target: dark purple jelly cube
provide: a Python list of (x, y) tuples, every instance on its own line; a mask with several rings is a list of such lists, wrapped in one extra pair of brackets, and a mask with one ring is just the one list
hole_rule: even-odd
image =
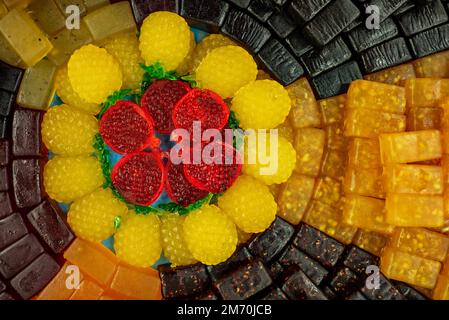
[(24, 156), (34, 156), (38, 157), (43, 155), (43, 146), (40, 133), (40, 125), (42, 116), (41, 112), (25, 109), (17, 108), (14, 113), (12, 128), (12, 138), (13, 144), (12, 149), (13, 155), (17, 157)]
[(394, 285), (382, 274), (380, 274), (379, 283), (379, 287), (372, 286), (362, 285), (361, 289), (361, 293), (370, 300), (404, 300), (406, 299)]
[(417, 290), (406, 284), (401, 282), (395, 282), (394, 285), (407, 300), (427, 300), (427, 298), (423, 295), (417, 291)]
[(0, 252), (0, 274), (7, 279), (12, 277), (29, 264), (39, 255), (44, 252), (44, 249), (34, 235), (29, 234), (14, 243)]
[(15, 97), (13, 93), (8, 92), (4, 90), (0, 90), (0, 115), (4, 116), (8, 116), (10, 113), (13, 107), (15, 101)]
[(9, 179), (8, 168), (6, 167), (0, 167), (0, 191), (8, 191), (9, 189)]
[(7, 119), (6, 117), (0, 116), (0, 139), (3, 139), (7, 137), (7, 130), (8, 126)]
[(58, 206), (48, 200), (44, 200), (40, 205), (27, 214), (28, 221), (34, 228), (36, 232), (41, 238), (55, 254), (62, 253), (69, 245), (74, 240), (74, 236), (70, 229), (62, 217), (62, 211)]
[(60, 266), (56, 262), (50, 255), (44, 253), (35, 260), (27, 267), (11, 280), (11, 285), (18, 294), (24, 299), (28, 299), (32, 297), (44, 288), (58, 272), (60, 270)]
[(258, 259), (255, 259), (243, 265), (232, 273), (223, 278), (214, 284), (225, 301), (226, 300), (244, 300), (249, 298), (267, 288), (272, 284), (272, 280), (268, 272), (262, 262)]
[(207, 266), (207, 269), (213, 281), (216, 281), (224, 276), (228, 273), (236, 269), (243, 264), (248, 262), (252, 257), (248, 250), (244, 246), (238, 250), (226, 261), (217, 265), (213, 266)]
[(223, 23), (229, 8), (229, 4), (222, 0), (208, 1), (210, 0), (181, 0), (181, 15), (188, 21), (189, 25), (199, 28), (208, 32), (212, 32), (217, 33), (219, 30), (219, 28)]
[(282, 11), (278, 13), (271, 16), (268, 20), (268, 24), (271, 28), (272, 31), (281, 38), (285, 38), (295, 30), (297, 24), (296, 23), (293, 19), (289, 17), (285, 11)]
[(344, 245), (320, 231), (307, 225), (302, 224), (294, 241), (294, 245), (314, 259), (320, 262), (324, 267), (334, 267), (344, 250)]
[(348, 34), (348, 38), (351, 45), (356, 52), (361, 52), (371, 47), (373, 47), (383, 42), (395, 37), (400, 33), (395, 23), (392, 18), (390, 18), (381, 23), (380, 28), (371, 30), (366, 28), (364, 24), (354, 29)]
[(284, 271), (284, 268), (279, 262), (275, 261), (270, 263), (267, 265), (267, 271), (269, 272), (270, 276), (273, 280), (278, 280), (276, 279), (280, 278)]
[(318, 12), (322, 10), (325, 6), (331, 2), (331, 0), (293, 0), (290, 4), (288, 8), (289, 14), (297, 21), (302, 24), (309, 21), (318, 14)]
[(289, 241), (292, 237), (294, 233), (294, 227), (284, 220), (278, 217), (277, 217), (270, 227), (264, 232), (260, 234), (254, 239), (250, 243), (248, 246), (250, 252), (254, 255), (261, 258), (265, 263), (270, 261), (279, 253), (283, 250)]
[(10, 301), (15, 300), (9, 293), (5, 292), (4, 292), (0, 294), (0, 301)]
[(357, 289), (358, 286), (361, 279), (350, 269), (346, 267), (342, 267), (337, 270), (330, 281), (330, 286), (336, 294), (346, 296)]
[(288, 300), (287, 296), (282, 292), (282, 290), (276, 287), (275, 287), (270, 290), (269, 290), (267, 294), (264, 295), (261, 299), (261, 300), (274, 301), (279, 301)]
[(291, 84), (304, 74), (304, 70), (294, 56), (288, 51), (284, 45), (272, 37), (263, 47), (260, 51), (257, 57), (260, 62), (271, 75), (284, 86)]
[(289, 48), (293, 53), (296, 57), (300, 57), (306, 53), (313, 49), (313, 47), (309, 40), (305, 38), (303, 33), (301, 29), (296, 29), (295, 31), (286, 38), (286, 42)]
[(17, 207), (22, 208), (32, 207), (38, 205), (42, 200), (42, 178), (41, 176), (42, 172), (41, 161), (37, 159), (19, 159), (12, 162), (12, 172), (14, 196)]
[(403, 31), (406, 36), (410, 36), (418, 33), (448, 21), (448, 15), (445, 10), (444, 6), (440, 0), (435, 0), (423, 6), (417, 6), (413, 9), (405, 13), (398, 18), (399, 24)]
[(6, 290), (6, 286), (0, 279), (0, 293), (4, 292)]
[(375, 72), (383, 69), (392, 67), (403, 63), (408, 61), (412, 59), (412, 55), (410, 51), (404, 38), (396, 38), (381, 44), (377, 46), (364, 51), (361, 55), (362, 64), (366, 72), (369, 73)]
[(359, 291), (356, 291), (354, 292), (345, 298), (345, 300), (346, 300), (363, 301), (368, 299)]
[(0, 140), (0, 166), (4, 166), (8, 164), (10, 160), (10, 145), (9, 141), (5, 140)]
[(159, 267), (159, 273), (161, 280), (163, 297), (167, 299), (183, 298), (200, 294), (207, 290), (210, 283), (210, 279), (205, 266), (200, 264), (183, 268), (172, 268), (167, 265), (163, 265)]
[(250, 2), (252, 1), (250, 0), (229, 0), (229, 2), (243, 9), (247, 8), (248, 7)]
[(295, 300), (328, 300), (325, 294), (308, 278), (304, 272), (300, 270), (297, 270), (293, 273), (287, 277), (281, 289), (290, 299)]
[(325, 296), (326, 296), (328, 300), (334, 300), (338, 298), (337, 294), (328, 286), (324, 286), (321, 290)]
[(28, 232), (24, 222), (19, 213), (15, 213), (1, 220), (0, 221), (0, 250), (2, 250), (10, 245), (27, 234)]
[(212, 301), (217, 300), (219, 299), (218, 295), (212, 290), (210, 290), (200, 295), (192, 297), (192, 300), (208, 301)]
[(0, 62), (0, 89), (3, 89), (11, 92), (15, 92), (17, 91), (20, 84), (23, 72), (21, 69), (10, 66), (5, 63), (1, 61)]
[(5, 192), (0, 192), (0, 219), (1, 219), (12, 214), (13, 210), (10, 198), (9, 193)]
[(150, 13), (158, 11), (168, 11), (177, 13), (179, 11), (178, 4), (178, 0), (131, 0), (132, 9), (135, 19), (138, 24), (141, 24), (143, 21)]
[(347, 253), (343, 259), (343, 264), (350, 269), (358, 274), (365, 274), (366, 268), (369, 266), (377, 266), (379, 263), (379, 258), (355, 246), (351, 246)]
[(426, 31), (420, 33), (410, 38), (411, 46), (415, 57), (421, 57), (444, 50), (449, 49), (449, 24), (446, 24), (439, 27), (433, 28)]

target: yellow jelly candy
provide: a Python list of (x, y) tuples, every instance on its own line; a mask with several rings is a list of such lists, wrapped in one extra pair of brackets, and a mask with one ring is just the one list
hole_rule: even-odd
[(404, 86), (406, 80), (416, 78), (415, 70), (412, 64), (408, 63), (377, 72), (364, 76), (364, 80), (374, 81), (393, 85)]
[(376, 232), (368, 231), (359, 229), (359, 230), (355, 236), (352, 243), (368, 252), (377, 256), (380, 256), (382, 250), (387, 244), (389, 239), (388, 235), (383, 234)]
[(325, 133), (322, 129), (308, 128), (304, 128), (302, 129), (298, 129), (295, 137), (294, 146), (297, 156), (296, 166), (295, 171), (302, 174), (313, 176), (318, 176), (321, 164), (321, 162), (324, 150), (325, 138)]
[(438, 279), (437, 283), (433, 291), (433, 296), (432, 296), (434, 300), (449, 300), (449, 277), (447, 276), (439, 276)]
[(433, 107), (437, 106), (439, 102), (443, 97), (448, 95), (447, 89), (449, 81), (448, 79), (420, 78), (422, 79), (415, 79), (407, 80), (405, 85), (407, 104), (407, 108), (420, 107)]
[(348, 167), (345, 174), (344, 184), (344, 188), (345, 192), (350, 193), (354, 193), (360, 195), (377, 198), (385, 198), (385, 194), (383, 190), (382, 181), (382, 168), (376, 168), (366, 169), (362, 168)]
[(64, 15), (62, 11), (58, 7), (55, 0), (41, 0), (39, 1), (33, 1), (28, 8), (29, 11), (35, 22), (41, 27), (43, 31), (50, 35), (53, 35), (64, 28), (66, 20)]
[(380, 156), (380, 149), (378, 140), (376, 139), (352, 138), (349, 143), (348, 152), (348, 166), (356, 168), (370, 169), (371, 168), (379, 168), (382, 166)]
[(413, 62), (416, 72), (417, 78), (449, 78), (449, 51), (446, 51), (438, 53), (422, 58), (418, 59)]
[(443, 115), (443, 109), (436, 107), (419, 107), (415, 108), (411, 108), (408, 112), (407, 117), (407, 131), (411, 131), (430, 130), (435, 129), (439, 130), (441, 127), (441, 122)]
[(325, 126), (330, 125), (335, 123), (342, 124), (344, 120), (344, 113), (347, 96), (345, 94), (338, 96), (329, 98), (319, 101), (319, 104), (323, 120), (323, 123)]
[(286, 88), (292, 102), (292, 107), (290, 113), (290, 118), (294, 127), (296, 128), (315, 127), (319, 127), (321, 124), (321, 117), (316, 99), (308, 81), (306, 78), (301, 78)]
[(313, 199), (325, 204), (326, 204), (335, 208), (341, 208), (342, 202), (342, 196), (343, 192), (342, 187), (342, 183), (336, 180), (329, 177), (320, 177), (317, 181), (314, 193)]

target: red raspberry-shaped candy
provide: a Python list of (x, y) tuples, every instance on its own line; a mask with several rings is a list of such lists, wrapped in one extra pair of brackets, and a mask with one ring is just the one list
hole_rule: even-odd
[(159, 80), (152, 83), (142, 97), (141, 102), (142, 108), (148, 111), (155, 121), (155, 129), (160, 133), (169, 135), (174, 128), (172, 117), (172, 112), (175, 105), (179, 100), (191, 90), (190, 86), (186, 83), (178, 80), (174, 81), (170, 80)]
[(164, 185), (164, 166), (158, 152), (140, 152), (127, 155), (120, 159), (113, 169), (111, 174), (111, 178), (114, 186), (117, 189), (127, 202), (138, 205), (147, 206), (153, 203), (161, 195)]
[(101, 118), (99, 126), (99, 131), (105, 142), (109, 146), (116, 152), (121, 154), (141, 151), (146, 148), (154, 145), (155, 139), (153, 136), (153, 121), (150, 115), (139, 106), (129, 101), (121, 101), (118, 102), (107, 110)]

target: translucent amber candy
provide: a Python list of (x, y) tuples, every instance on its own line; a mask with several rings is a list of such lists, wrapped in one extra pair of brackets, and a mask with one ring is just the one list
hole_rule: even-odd
[(345, 196), (343, 213), (342, 217), (342, 221), (348, 225), (370, 231), (373, 231), (386, 234), (390, 234), (394, 231), (394, 226), (388, 225), (385, 221), (384, 213), (385, 205), (385, 201), (368, 197), (361, 196), (353, 194), (349, 194)]
[(424, 288), (432, 289), (435, 285), (441, 268), (441, 262), (423, 258), (388, 247), (382, 251), (381, 262), (381, 271), (389, 278), (399, 281), (401, 281)]
[(293, 127), (297, 128), (316, 127), (320, 127), (321, 123), (321, 116), (319, 111), (318, 104), (309, 83), (306, 78), (302, 78), (285, 88), (288, 92), (292, 102), (292, 106), (289, 117), (290, 117)]
[(419, 107), (433, 107), (437, 106), (440, 100), (444, 97), (449, 96), (449, 79), (420, 78), (415, 79), (407, 80), (405, 85), (407, 105), (408, 108)]
[(432, 129), (440, 130), (441, 126), (441, 121), (443, 116), (443, 112), (442, 108), (436, 107), (419, 107), (415, 108), (411, 108), (408, 112), (407, 117), (407, 131), (433, 130)]
[(6, 6), (3, 2), (0, 2), (0, 18), (1, 18), (7, 14), (8, 10)]
[(390, 236), (376, 232), (359, 229), (353, 240), (353, 244), (367, 251), (368, 252), (377, 256), (380, 256), (383, 248), (387, 245)]
[(0, 34), (8, 41), (9, 45), (16, 53), (18, 55), (25, 65), (29, 67), (34, 65), (47, 55), (52, 50), (52, 45), (45, 34), (37, 25), (28, 14), (21, 9), (14, 9), (0, 20)]
[(25, 8), (34, 0), (2, 0), (9, 10), (11, 10), (14, 8)]
[(390, 239), (389, 246), (396, 248), (401, 251), (416, 255), (425, 258), (443, 262), (446, 258), (449, 247), (449, 238), (446, 236), (436, 232), (421, 228), (396, 228)]
[(80, 11), (80, 15), (82, 16), (85, 15), (86, 11), (86, 7), (84, 3), (84, 0), (56, 0), (56, 2), (61, 12), (62, 12), (66, 14), (66, 8), (71, 5), (74, 5), (78, 7)]
[(388, 193), (386, 199), (386, 222), (392, 225), (406, 227), (441, 227), (444, 223), (444, 215), (443, 198), (442, 196), (410, 194), (406, 194)]
[(346, 165), (347, 161), (347, 154), (346, 150), (335, 150), (327, 149), (323, 157), (322, 169), (321, 170), (321, 175), (333, 178), (339, 181), (343, 181), (345, 174)]
[(41, 110), (46, 110), (52, 101), (55, 90), (54, 84), (54, 80), (57, 70), (55, 65), (51, 61), (44, 59), (34, 66), (27, 69), (22, 80), (17, 97), (17, 103), (22, 107)]
[(388, 134), (383, 134), (379, 136), (381, 155), (382, 164), (397, 163), (410, 163), (438, 159), (442, 157), (441, 133), (437, 130), (427, 130), (425, 131), (418, 131), (402, 133)]
[(49, 35), (53, 35), (64, 28), (66, 19), (64, 15), (56, 3), (58, 0), (41, 0), (37, 1), (33, 1), (28, 7), (28, 11), (34, 20), (42, 29), (45, 32)]
[(313, 194), (315, 183), (315, 179), (311, 177), (293, 173), (289, 179), (281, 188), (278, 199), (279, 216), (296, 226), (301, 221), (311, 199)]
[(326, 145), (328, 149), (337, 150), (343, 150), (347, 151), (348, 138), (344, 136), (344, 128), (342, 124), (336, 124), (338, 123), (327, 126), (324, 128), (326, 136)]
[(442, 137), (443, 153), (445, 154), (449, 154), (449, 98), (443, 98), (440, 102), (439, 107), (440, 107), (442, 111), (441, 130), (443, 138)]
[(437, 283), (433, 291), (432, 299), (436, 300), (449, 300), (449, 276), (445, 276), (441, 275), (438, 278)]
[(382, 166), (380, 158), (380, 149), (378, 139), (351, 138), (349, 142), (348, 151), (348, 166), (356, 168), (370, 169), (371, 168), (379, 168)]
[(422, 58), (415, 60), (413, 63), (415, 67), (417, 77), (422, 78), (449, 78), (449, 51), (439, 53), (435, 54)]
[[(68, 300), (72, 296), (76, 289), (71, 286), (67, 286), (67, 282), (68, 278), (74, 271), (73, 266), (69, 263), (66, 262), (59, 272), (45, 288), (37, 297), (37, 300)], [(79, 281), (83, 281), (83, 274), (81, 273), (78, 275), (80, 276)]]
[(318, 176), (320, 170), (325, 141), (325, 134), (324, 130), (312, 128), (303, 128), (297, 130), (295, 137), (294, 145), (297, 155), (297, 159), (295, 171), (302, 174), (313, 176)]
[(404, 114), (406, 106), (405, 96), (405, 92), (404, 88), (398, 86), (363, 80), (357, 80), (352, 82), (349, 88), (347, 95), (346, 107), (349, 109), (368, 109), (391, 113)]
[(83, 0), (83, 2), (88, 12), (95, 10), (103, 6), (110, 4), (110, 1), (108, 0)]
[(402, 115), (383, 112), (367, 109), (350, 109), (346, 111), (345, 126), (345, 135), (348, 137), (354, 137), (369, 138), (373, 139), (377, 138), (380, 133), (396, 133), (405, 131), (406, 127), (406, 117)]
[(70, 300), (98, 300), (102, 295), (104, 291), (102, 287), (97, 284), (93, 281), (89, 279), (84, 279), (81, 283), (79, 287), (73, 294), (70, 298)]
[(295, 131), (291, 124), (289, 117), (282, 124), (277, 127), (279, 136), (281, 136), (285, 138), (290, 142), (293, 143), (294, 139)]
[(344, 181), (344, 187), (345, 193), (352, 193), (364, 196), (378, 198), (382, 199), (385, 198), (385, 194), (383, 190), (382, 181), (382, 168), (374, 168), (368, 169), (352, 167), (348, 166), (346, 170)]
[(323, 121), (323, 125), (326, 126), (334, 124), (343, 124), (344, 120), (344, 113), (347, 95), (343, 95), (337, 96), (318, 101), (319, 103)]
[(83, 19), (93, 37), (94, 41), (100, 43), (107, 38), (121, 32), (128, 32), (137, 30), (131, 7), (128, 1), (122, 1), (117, 3), (105, 6), (86, 15)]
[(329, 177), (320, 177), (317, 181), (313, 197), (313, 199), (320, 202), (335, 208), (341, 208), (342, 204), (342, 195), (343, 191), (342, 188), (342, 184), (340, 181), (333, 179)]
[(341, 242), (345, 244), (351, 243), (358, 229), (345, 224), (341, 222), (341, 210), (329, 206), (323, 203), (317, 201), (313, 201), (310, 208), (306, 214), (304, 218), (304, 222), (325, 233)]
[(379, 82), (387, 84), (395, 85), (404, 86), (406, 80), (411, 79), (416, 77), (415, 70), (412, 64), (404, 64), (398, 66), (367, 75), (363, 78), (366, 80)]

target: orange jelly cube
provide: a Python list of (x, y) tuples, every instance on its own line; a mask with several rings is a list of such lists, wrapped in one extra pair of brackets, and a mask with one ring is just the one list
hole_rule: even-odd
[(352, 193), (364, 196), (372, 197), (377, 198), (385, 198), (385, 194), (383, 190), (382, 181), (382, 168), (363, 169), (361, 168), (348, 167), (345, 174), (344, 185), (344, 189), (346, 193)]
[(392, 225), (406, 227), (441, 227), (444, 223), (444, 216), (443, 197), (441, 196), (414, 194), (406, 194), (388, 193), (386, 200), (386, 222)]
[(440, 261), (444, 261), (447, 255), (449, 247), (449, 239), (448, 237), (436, 232), (421, 228), (396, 228), (390, 240), (389, 246), (394, 247), (404, 252), (410, 253), (425, 258)]
[(436, 166), (415, 165), (401, 164), (391, 164), (384, 167), (383, 176), (383, 184), (385, 192), (390, 193), (401, 193), (424, 194), (430, 194), (441, 195), (443, 192), (443, 172), (442, 167)]
[(318, 201), (322, 203), (326, 204), (335, 208), (340, 208), (342, 204), (341, 205), (342, 197), (342, 183), (334, 179), (327, 177), (320, 177), (317, 181), (313, 198)]
[(441, 132), (437, 130), (427, 130), (425, 131), (419, 131), (391, 134), (383, 134), (379, 136), (381, 155), (382, 164), (397, 163), (410, 163), (436, 159), (442, 158)]
[(368, 231), (359, 229), (359, 230), (355, 236), (352, 243), (368, 252), (377, 256), (380, 256), (382, 250), (387, 244), (389, 239), (387, 235), (376, 232)]
[(443, 115), (443, 110), (438, 107), (420, 107), (416, 108), (411, 108), (407, 115), (407, 131), (433, 130), (432, 129), (440, 130), (441, 126), (441, 122)]
[(157, 271), (149, 268), (144, 269), (136, 268), (124, 264), (120, 264), (117, 269), (110, 286), (112, 291), (117, 294), (126, 296), (133, 299), (144, 300), (161, 300), (161, 285), (159, 276)]
[(439, 105), (443, 111), (442, 119), (441, 123), (442, 139), (443, 154), (449, 154), (449, 98), (443, 98)]
[(385, 201), (377, 199), (350, 194), (346, 196), (344, 208), (343, 210), (342, 221), (349, 225), (366, 230), (389, 234), (393, 233), (394, 227), (385, 223), (384, 211), (385, 205)]
[(383, 112), (367, 109), (360, 109), (351, 109), (347, 110), (345, 121), (345, 135), (348, 137), (354, 137), (369, 138), (373, 139), (377, 138), (380, 133), (396, 133), (405, 131), (406, 127), (406, 117), (402, 115)]
[(415, 70), (412, 64), (405, 64), (394, 67), (364, 76), (364, 80), (373, 81), (394, 85), (404, 86), (406, 80), (416, 78)]
[(296, 226), (301, 221), (311, 199), (313, 194), (315, 183), (315, 179), (311, 177), (294, 173), (283, 186), (278, 197), (279, 216)]
[(355, 168), (371, 169), (372, 168), (379, 168), (382, 166), (380, 158), (380, 149), (378, 139), (351, 138), (349, 143), (348, 150), (348, 166), (351, 166)]
[[(67, 283), (68, 278), (71, 272), (67, 269), (70, 265), (70, 263), (66, 262), (59, 272), (45, 288), (41, 291), (37, 297), (38, 300), (68, 300), (73, 294), (76, 290), (75, 288), (71, 289), (68, 288)], [(82, 274), (80, 273), (79, 281), (82, 282), (83, 278)]]
[(289, 118), (287, 118), (284, 122), (276, 128), (278, 131), (278, 135), (287, 139), (289, 142), (293, 143), (295, 134), (294, 129), (291, 124)]
[(89, 276), (102, 285), (107, 286), (112, 279), (117, 267), (117, 258), (111, 251), (102, 245), (88, 242), (77, 238), (67, 250), (64, 254), (64, 258), (73, 264), (78, 266), (84, 274)]
[(351, 243), (354, 236), (357, 231), (357, 228), (352, 227), (340, 222), (341, 220), (341, 210), (339, 209), (333, 208), (325, 204), (321, 203), (317, 201), (313, 201), (311, 207), (305, 215), (304, 220), (306, 223), (336, 239), (341, 242), (345, 244)]
[(318, 176), (321, 165), (325, 141), (325, 133), (322, 129), (308, 128), (304, 128), (302, 129), (298, 129), (295, 136), (294, 147), (297, 154), (297, 159), (295, 171), (302, 174), (314, 176)]
[(435, 300), (449, 300), (449, 277), (447, 276), (439, 275), (438, 280), (433, 292), (432, 298)]
[(424, 288), (432, 289), (435, 285), (441, 268), (441, 262), (423, 258), (388, 247), (383, 250), (381, 258), (381, 271), (389, 278), (399, 281), (401, 281)]
[(343, 181), (345, 173), (346, 161), (347, 154), (346, 151), (330, 150), (328, 149), (325, 154), (323, 158), (322, 170), (321, 174), (324, 176), (330, 177), (340, 181)]
[(398, 86), (363, 80), (356, 80), (351, 83), (347, 95), (346, 107), (349, 109), (369, 109), (383, 112), (400, 114), (404, 114), (406, 106), (405, 96), (405, 92), (404, 88)]
[(422, 78), (449, 78), (449, 51), (446, 51), (438, 53), (426, 57), (415, 60), (413, 63), (415, 67), (417, 77)]
[(423, 78), (418, 78), (416, 79), (407, 80), (405, 85), (407, 104), (407, 108), (420, 107), (433, 107), (438, 106), (439, 101), (445, 96), (449, 95), (449, 79)]
[(286, 87), (292, 102), (292, 107), (290, 113), (290, 117), (293, 127), (297, 128), (316, 127), (320, 127), (321, 123), (321, 117), (316, 99), (314, 94), (307, 79), (305, 78), (301, 78), (292, 84)]
[(347, 151), (348, 140), (350, 140), (348, 138), (344, 136), (344, 127), (340, 124), (334, 124), (326, 127), (325, 126), (326, 141), (328, 150), (329, 149), (336, 150)]
[(101, 287), (93, 281), (86, 279), (84, 279), (84, 280), (80, 285), (79, 289), (75, 290), (74, 294), (70, 297), (70, 300), (97, 300), (100, 298), (104, 291), (102, 287)]
[(323, 120), (324, 127), (333, 124), (342, 124), (344, 120), (344, 113), (347, 95), (340, 95), (333, 97), (329, 98), (319, 101), (319, 104)]

